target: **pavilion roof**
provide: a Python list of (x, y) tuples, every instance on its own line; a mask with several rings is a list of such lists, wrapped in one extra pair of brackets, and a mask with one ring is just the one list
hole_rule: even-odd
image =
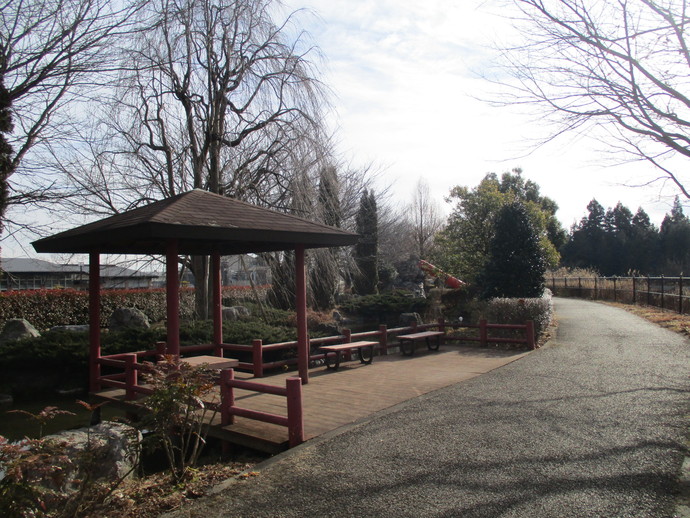
[(177, 239), (180, 254), (201, 255), (216, 252), (226, 255), (294, 249), (296, 245), (312, 248), (346, 246), (356, 244), (359, 235), (288, 214), (278, 212), (205, 191), (196, 189), (38, 240), (32, 243), (36, 252), (74, 253), (165, 254), (168, 240)]

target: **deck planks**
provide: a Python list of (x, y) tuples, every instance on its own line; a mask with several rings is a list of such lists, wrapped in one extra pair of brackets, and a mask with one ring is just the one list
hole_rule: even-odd
[[(438, 352), (420, 350), (411, 358), (396, 354), (375, 357), (372, 365), (362, 365), (358, 360), (342, 364), (338, 371), (328, 371), (322, 366), (310, 369), (310, 382), (302, 386), (305, 436), (308, 440), (413, 398), (471, 378), (521, 358), (527, 352), (495, 350), (444, 344)], [(209, 434), (243, 445), (274, 452), (286, 449), (288, 436), (286, 428), (237, 417), (235, 424), (225, 427), (213, 426)], [(237, 406), (286, 416), (286, 401), (283, 397), (237, 390), (235, 394)], [(256, 379), (249, 373), (236, 372), (236, 378), (283, 387), (288, 377), (296, 376), (296, 372), (286, 372)], [(121, 399), (120, 391), (110, 389), (97, 394), (105, 399)], [(217, 415), (214, 424), (220, 422)]]

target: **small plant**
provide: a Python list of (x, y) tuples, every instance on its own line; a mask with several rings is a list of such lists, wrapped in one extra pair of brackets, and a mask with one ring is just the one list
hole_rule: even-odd
[[(129, 471), (116, 477), (105, 478), (99, 474), (103, 460), (111, 454), (107, 441), (96, 441), (89, 428), (84, 449), (76, 449), (66, 440), (57, 435), (11, 442), (0, 435), (0, 506), (0, 516), (7, 518), (53, 517), (58, 518), (86, 516), (106, 500), (110, 495), (135, 468), (138, 462), (133, 462)], [(58, 415), (73, 413), (46, 406), (38, 415), (23, 411), (11, 411), (23, 414), (38, 422), (41, 428), (41, 435), (46, 422)], [(130, 443), (134, 447), (127, 454), (138, 460), (139, 443), (138, 438)]]
[(165, 453), (173, 480), (177, 483), (182, 482), (196, 464), (204, 446), (207, 431), (206, 422), (212, 420), (216, 412), (204, 402), (204, 397), (209, 395), (215, 386), (215, 373), (203, 367), (193, 367), (181, 361), (176, 356), (165, 356), (163, 361), (153, 364), (147, 364), (146, 382), (152, 386), (154, 392), (141, 402), (148, 410), (141, 425), (154, 433), (151, 438), (154, 445), (161, 447)]

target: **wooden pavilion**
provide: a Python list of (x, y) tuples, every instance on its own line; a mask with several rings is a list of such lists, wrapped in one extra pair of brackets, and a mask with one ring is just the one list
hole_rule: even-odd
[(303, 384), (308, 383), (309, 343), (307, 335), (305, 249), (354, 245), (357, 241), (358, 235), (291, 215), (277, 212), (201, 190), (196, 189), (160, 201), (38, 240), (32, 243), (38, 253), (84, 253), (89, 255), (90, 386), (92, 391), (97, 390), (100, 373), (101, 342), (100, 331), (100, 254), (127, 254), (164, 255), (166, 259), (167, 339), (166, 353), (176, 355), (180, 352), (179, 286), (178, 271), (179, 255), (208, 255), (212, 257), (213, 313), (214, 344), (218, 345), (223, 342), (220, 261), (221, 256), (247, 253), (294, 250), (296, 262), (296, 299), (298, 342), (298, 370)]

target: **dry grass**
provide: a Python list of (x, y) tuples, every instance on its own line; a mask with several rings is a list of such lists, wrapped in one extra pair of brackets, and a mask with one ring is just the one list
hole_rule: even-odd
[(623, 304), (610, 302), (605, 303), (625, 310), (642, 317), (651, 322), (677, 333), (690, 337), (690, 315), (682, 315), (672, 311), (650, 306), (644, 306)]

